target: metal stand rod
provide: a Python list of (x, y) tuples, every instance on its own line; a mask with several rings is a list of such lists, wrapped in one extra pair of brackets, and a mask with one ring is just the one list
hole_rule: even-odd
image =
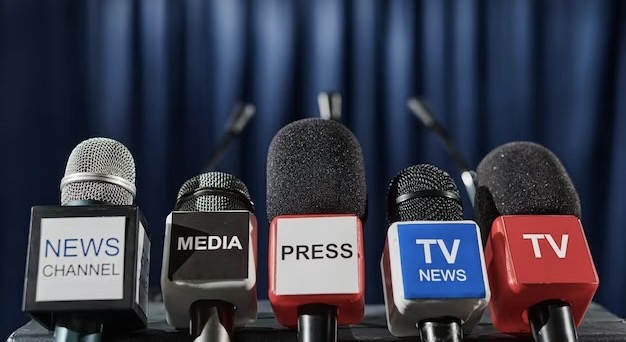
[(217, 146), (213, 152), (207, 166), (204, 171), (207, 172), (214, 171), (221, 160), (223, 155), (227, 150), (232, 141), (239, 136), (239, 135), (247, 125), (256, 112), (255, 106), (251, 104), (237, 104), (235, 107), (227, 125), (227, 130), (221, 138)]
[(531, 307), (528, 312), (528, 316), (531, 329), (534, 340), (538, 342), (578, 342), (577, 333), (570, 306), (564, 302), (555, 300), (553, 301), (548, 301), (537, 304)]
[(463, 332), (461, 326), (461, 322), (459, 319), (450, 317), (439, 318), (424, 320), (418, 323), (418, 326), (421, 342), (459, 342), (463, 341)]
[(190, 310), (190, 334), (193, 340), (197, 342), (228, 342), (232, 340), (234, 325), (234, 313), (235, 307), (231, 304), (223, 301), (203, 300), (199, 300), (192, 304)]
[(333, 306), (322, 304), (311, 304), (298, 307), (298, 342), (337, 342), (337, 321), (336, 316), (337, 312), (337, 308)]
[(101, 333), (102, 335), (103, 323), (101, 318), (96, 315), (85, 313), (68, 313), (66, 314), (59, 314), (55, 328), (54, 337), (56, 342), (99, 342), (102, 340)]

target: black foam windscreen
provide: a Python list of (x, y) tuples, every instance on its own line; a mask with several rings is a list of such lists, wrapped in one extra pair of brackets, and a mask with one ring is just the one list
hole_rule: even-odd
[(269, 147), (267, 167), (267, 216), (270, 221), (275, 217), (281, 215), (333, 214), (353, 214), (364, 220), (367, 206), (367, 194), (365, 170), (361, 146), (351, 131), (338, 122), (313, 118), (295, 121), (282, 128), (274, 137)]
[(474, 203), (477, 222), (481, 228), (483, 240), (486, 240), (493, 222), (498, 216), (507, 215), (571, 215), (581, 218), (581, 207), (579, 197), (571, 180), (560, 160), (548, 149), (538, 144), (530, 142), (511, 142), (498, 147), (485, 156), (477, 168), (477, 189)]
[(427, 164), (421, 164), (408, 167), (403, 170), (391, 181), (387, 194), (387, 220), (389, 225), (395, 222), (406, 221), (451, 221), (463, 219), (463, 210), (458, 189), (448, 173), (435, 166)]

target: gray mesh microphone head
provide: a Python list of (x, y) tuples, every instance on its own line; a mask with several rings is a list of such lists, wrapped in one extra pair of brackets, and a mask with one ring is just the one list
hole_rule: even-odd
[(132, 205), (136, 194), (135, 181), (136, 176), (134, 159), (129, 150), (122, 144), (115, 140), (107, 138), (92, 138), (82, 142), (75, 147), (68, 158), (64, 177), (61, 181), (61, 204), (66, 205), (75, 202), (87, 202), (92, 201), (115, 205)]
[(235, 210), (247, 210), (254, 213), (254, 208), (246, 185), (236, 177), (230, 174), (222, 172), (209, 172), (195, 176), (184, 183), (180, 189), (177, 198), (176, 211), (190, 211), (205, 212)]
[(387, 195), (387, 219), (389, 224), (402, 221), (454, 221), (463, 219), (463, 210), (458, 188), (447, 172), (427, 163), (408, 167), (403, 170), (391, 181)]

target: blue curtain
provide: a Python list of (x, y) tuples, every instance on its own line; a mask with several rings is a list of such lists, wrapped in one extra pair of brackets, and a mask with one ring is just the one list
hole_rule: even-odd
[[(79, 142), (91, 136), (109, 136), (126, 144), (136, 157), (138, 200), (147, 216), (153, 242), (151, 283), (158, 287), (165, 216), (171, 211), (179, 185), (202, 170), (234, 104), (241, 99), (255, 103), (258, 113), (243, 136), (231, 149), (219, 169), (238, 175), (250, 188), (260, 217), (259, 245), (267, 246), (267, 223), (265, 219), (265, 164), (269, 142), (279, 128), (296, 119), (317, 115), (316, 97), (319, 91), (334, 90), (343, 93), (344, 121), (361, 141), (366, 161), (370, 211), (365, 233), (367, 268), (367, 301), (373, 303), (382, 301), (378, 263), (386, 230), (384, 200), (387, 184), (398, 171), (411, 164), (432, 163), (458, 175), (439, 141), (422, 127), (406, 110), (406, 99), (413, 94), (425, 97), (474, 167), (492, 148), (511, 140), (532, 140), (543, 144), (560, 156), (582, 197), (583, 221), (602, 283), (595, 299), (620, 315), (626, 315), (626, 209), (626, 5), (621, 1), (573, 0), (535, 1), (401, 1), (351, 0), (347, 1), (227, 0), (142, 0), (70, 1), (0, 0), (0, 177), (4, 194), (0, 199), (3, 226), (1, 232), (0, 332), (6, 335), (27, 319), (20, 311), (30, 206), (59, 203), (59, 184), (69, 152)], [(259, 254), (259, 297), (267, 296), (267, 252), (263, 247)], [(466, 196), (466, 217), (474, 216)]]

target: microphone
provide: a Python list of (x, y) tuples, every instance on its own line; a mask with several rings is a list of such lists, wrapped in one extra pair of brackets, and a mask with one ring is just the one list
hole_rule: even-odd
[(576, 327), (580, 325), (584, 315), (598, 287), (599, 281), (580, 220), (581, 210), (579, 197), (564, 167), (555, 155), (543, 146), (529, 142), (513, 142), (498, 147), (489, 153), (480, 163), (477, 170), (478, 185), (475, 204), (477, 219), (486, 240), (485, 256), (492, 294), (490, 308), (494, 327), (504, 333), (532, 333), (536, 341), (577, 341)]
[(479, 230), (475, 222), (462, 220), (463, 211), (462, 204), (457, 186), (446, 172), (432, 165), (421, 164), (403, 169), (391, 182), (387, 195), (387, 218), (389, 225), (383, 255), (380, 262), (388, 330), (397, 337), (420, 336), (422, 341), (463, 341), (463, 332), (469, 333), (479, 321), (489, 301), (490, 293)]
[(166, 219), (166, 224), (161, 277), (161, 286), (167, 322), (178, 330), (188, 327), (191, 337), (196, 341), (232, 341), (234, 327), (241, 327), (255, 320), (257, 313), (256, 286), (257, 254), (257, 223), (252, 202), (247, 188), (243, 182), (234, 176), (223, 172), (211, 172), (198, 175), (185, 182), (178, 193), (175, 209)]
[(355, 136), (343, 125), (334, 121), (315, 118), (295, 121), (282, 128), (274, 137), (269, 147), (267, 167), (267, 215), (270, 222), (269, 249), (269, 299), (278, 322), (284, 326), (298, 329), (298, 341), (337, 341), (337, 324), (356, 324), (362, 320), (364, 313), (364, 258), (362, 226), (366, 212), (367, 192), (362, 150)]
[(64, 176), (61, 182), (61, 206), (36, 206), (32, 208), (24, 293), (23, 310), (47, 329), (54, 329), (55, 341), (99, 341), (103, 332), (124, 332), (146, 327), (150, 242), (146, 229), (146, 222), (139, 208), (133, 204), (135, 196), (135, 165), (133, 157), (126, 147), (117, 141), (106, 138), (92, 138), (78, 144), (69, 156)]

